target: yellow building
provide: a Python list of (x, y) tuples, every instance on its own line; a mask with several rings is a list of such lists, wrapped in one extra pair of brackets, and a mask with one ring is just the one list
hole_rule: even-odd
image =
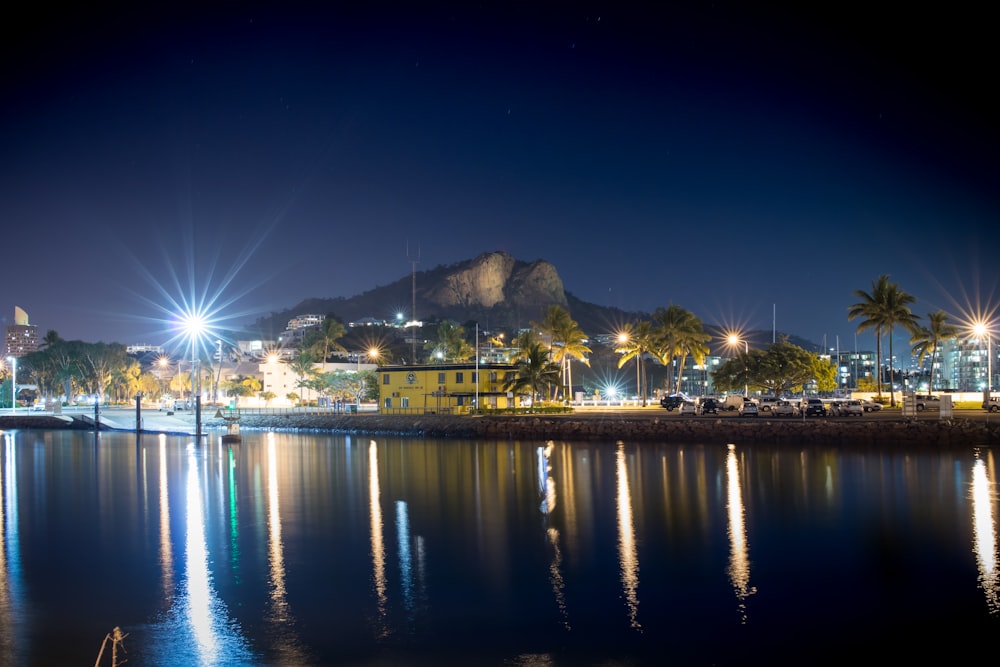
[(519, 405), (519, 399), (503, 390), (505, 383), (516, 376), (517, 366), (506, 364), (476, 364), (472, 362), (461, 362), (427, 365), (379, 366), (378, 371), (380, 399), (379, 412), (385, 414), (456, 414), (467, 413), (477, 405), (485, 409), (502, 409)]

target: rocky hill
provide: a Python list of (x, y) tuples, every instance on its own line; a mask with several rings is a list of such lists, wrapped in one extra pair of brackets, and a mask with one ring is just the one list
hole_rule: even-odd
[(550, 305), (557, 304), (567, 309), (586, 332), (612, 331), (615, 326), (640, 317), (642, 313), (630, 313), (581, 301), (567, 292), (555, 267), (544, 259), (526, 263), (502, 252), (483, 253), (471, 260), (418, 272), (401, 278), (392, 284), (378, 287), (353, 297), (307, 299), (289, 309), (258, 320), (253, 328), (262, 336), (271, 337), (283, 331), (288, 320), (303, 313), (332, 314), (347, 322), (370, 318), (391, 321), (399, 310), (409, 317), (415, 301), (417, 319), (428, 321), (451, 319), (459, 322), (478, 321), (484, 329), (516, 330), (542, 318)]
[[(399, 311), (409, 318), (414, 306), (417, 319), (430, 322), (448, 318), (462, 324), (474, 321), (484, 330), (501, 330), (512, 332), (543, 319), (549, 306), (555, 304), (565, 307), (589, 336), (617, 331), (625, 323), (649, 318), (649, 313), (631, 312), (581, 301), (566, 290), (555, 266), (543, 260), (525, 262), (503, 252), (483, 253), (473, 259), (404, 276), (392, 284), (381, 286), (352, 297), (306, 299), (289, 309), (258, 319), (252, 329), (254, 335), (275, 340), (292, 317), (307, 313), (334, 315), (346, 323), (367, 318), (391, 322)], [(747, 333), (751, 346), (762, 347), (771, 342), (771, 331), (756, 331)], [(793, 336), (789, 341), (807, 349), (819, 350), (815, 344)], [(706, 328), (715, 338), (723, 335), (712, 323), (706, 322)], [(679, 304), (693, 310), (697, 304)]]

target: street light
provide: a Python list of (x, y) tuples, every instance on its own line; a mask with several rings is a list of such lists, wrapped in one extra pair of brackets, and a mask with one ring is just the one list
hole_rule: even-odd
[(980, 339), (985, 335), (987, 342), (987, 398), (992, 395), (992, 358), (991, 343), (992, 335), (990, 330), (984, 322), (978, 322), (973, 327), (973, 331), (976, 337)]
[(195, 311), (186, 315), (184, 319), (184, 326), (191, 345), (191, 365), (192, 373), (191, 384), (195, 410), (196, 439), (200, 440), (202, 431), (201, 426), (200, 373), (196, 373), (197, 359), (197, 348), (198, 342), (205, 329), (205, 322), (202, 316)]
[(223, 343), (221, 339), (217, 339), (216, 343), (218, 348), (219, 365), (215, 383), (215, 388), (213, 398), (213, 400), (217, 405), (219, 401), (219, 386), (221, 382), (221, 376), (223, 361), (223, 356), (222, 347)]
[(11, 365), (12, 375), (12, 415), (16, 413), (16, 372), (17, 358), (13, 356), (9, 356), (8, 359)]
[(360, 363), (362, 356), (369, 358), (369, 360), (373, 358), (377, 358), (379, 354), (379, 349), (372, 347), (367, 350), (359, 351), (355, 353), (356, 357), (357, 368), (357, 372), (360, 373)]
[(744, 367), (745, 384), (744, 397), (748, 396), (748, 359), (748, 341), (745, 339), (741, 339), (737, 334), (730, 334), (727, 339), (728, 344), (731, 346), (736, 346), (741, 340), (744, 344), (745, 354), (744, 360), (745, 368)]
[[(637, 389), (636, 396), (638, 397), (641, 392), (640, 379), (640, 368), (639, 364), (640, 360), (640, 356), (637, 349), (636, 357), (635, 355), (636, 365)], [(623, 332), (618, 335), (618, 341), (620, 345), (624, 345), (628, 343), (630, 339), (628, 332)]]

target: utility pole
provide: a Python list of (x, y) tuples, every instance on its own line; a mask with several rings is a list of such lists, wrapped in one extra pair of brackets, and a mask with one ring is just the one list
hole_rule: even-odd
[[(419, 260), (420, 249), (418, 244), (417, 251), (417, 259), (411, 261), (411, 297), (412, 301), (411, 308), (411, 323), (412, 327), (411, 338), (411, 363), (416, 363), (416, 314), (415, 309), (416, 299), (415, 276), (415, 267)], [(407, 241), (407, 255), (409, 258), (409, 244)]]

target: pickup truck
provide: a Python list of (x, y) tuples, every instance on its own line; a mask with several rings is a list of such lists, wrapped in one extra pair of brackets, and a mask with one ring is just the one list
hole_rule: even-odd
[(918, 395), (920, 394), (914, 396), (914, 402), (915, 410), (919, 412), (926, 410), (940, 410), (940, 397), (933, 395)]

